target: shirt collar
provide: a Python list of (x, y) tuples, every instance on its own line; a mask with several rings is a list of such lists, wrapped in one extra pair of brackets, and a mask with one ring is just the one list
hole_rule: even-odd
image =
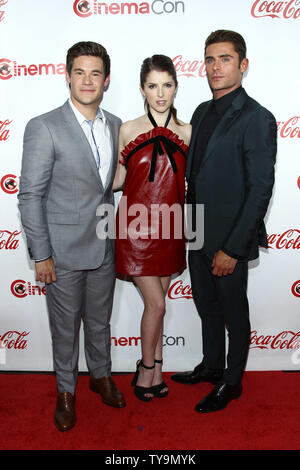
[(242, 86), (241, 86), (229, 93), (218, 99), (213, 101), (217, 114), (224, 114), (225, 112), (230, 106), (235, 97), (242, 91)]
[[(88, 121), (87, 118), (85, 118), (75, 106), (72, 101), (70, 97), (69, 99), (69, 103), (81, 127), (84, 122)], [(98, 118), (102, 120), (105, 125), (106, 120), (102, 109), (100, 105), (98, 106), (97, 112), (96, 119)]]

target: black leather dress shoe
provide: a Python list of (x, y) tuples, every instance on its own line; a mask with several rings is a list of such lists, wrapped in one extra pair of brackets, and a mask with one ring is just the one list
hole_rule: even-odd
[(223, 369), (208, 369), (201, 363), (195, 367), (193, 371), (180, 373), (177, 373), (171, 376), (171, 379), (179, 383), (186, 384), (195, 384), (201, 382), (209, 382), (215, 384), (219, 382), (223, 374)]
[(201, 401), (196, 405), (195, 410), (200, 413), (205, 413), (212, 412), (224, 409), (228, 404), (231, 400), (239, 398), (242, 392), (242, 384), (235, 385), (231, 385), (223, 383), (220, 383)]

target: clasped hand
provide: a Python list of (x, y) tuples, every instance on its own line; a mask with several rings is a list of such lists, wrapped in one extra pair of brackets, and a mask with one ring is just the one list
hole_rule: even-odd
[(219, 250), (214, 256), (212, 263), (212, 274), (217, 276), (219, 277), (223, 276), (227, 276), (228, 274), (232, 274), (234, 270), (237, 263), (237, 259), (231, 257), (221, 250)]

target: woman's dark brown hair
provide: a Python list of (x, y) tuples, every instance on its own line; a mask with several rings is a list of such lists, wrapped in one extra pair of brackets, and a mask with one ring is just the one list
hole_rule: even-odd
[[(158, 55), (158, 54), (145, 59), (141, 67), (140, 76), (140, 85), (143, 90), (147, 79), (148, 74), (153, 70), (162, 72), (166, 72), (173, 78), (176, 89), (178, 85), (176, 71), (173, 62), (170, 58), (164, 55)], [(173, 104), (171, 106), (171, 112), (173, 117), (176, 124), (181, 125), (177, 118), (177, 111)], [(149, 106), (147, 100), (145, 100), (145, 109), (149, 112)]]

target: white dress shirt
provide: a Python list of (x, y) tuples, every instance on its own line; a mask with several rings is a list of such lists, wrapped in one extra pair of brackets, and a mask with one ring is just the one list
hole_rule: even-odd
[[(99, 105), (97, 115), (93, 123), (93, 131), (96, 143), (100, 157), (100, 164), (99, 171), (103, 187), (105, 187), (107, 181), (107, 177), (110, 167), (112, 159), (112, 146), (111, 139), (110, 130), (107, 124), (105, 115), (103, 111)], [(70, 105), (80, 125), (86, 136), (94, 155), (96, 161), (96, 151), (95, 146), (90, 127), (87, 120), (78, 110), (74, 105), (70, 98), (69, 101)]]

